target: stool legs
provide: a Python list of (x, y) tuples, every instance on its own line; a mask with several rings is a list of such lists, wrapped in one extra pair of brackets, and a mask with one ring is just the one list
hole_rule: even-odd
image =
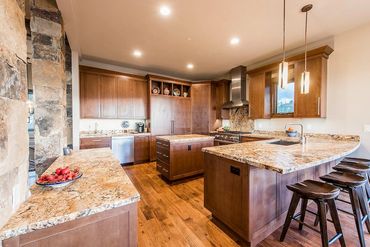
[(327, 227), (326, 210), (324, 201), (319, 201), (317, 202), (318, 208), (318, 212), (320, 227), (321, 236), (322, 244), (323, 247), (328, 247), (328, 238)]
[(356, 189), (349, 189), (349, 193), (352, 207), (353, 213), (355, 220), (357, 230), (361, 246), (363, 247), (367, 247), (366, 246), (364, 238), (364, 233), (361, 218), (360, 208), (359, 197), (358, 193), (356, 193)]
[(367, 218), (365, 221), (365, 223), (368, 233), (370, 233), (370, 219), (369, 210), (369, 206), (366, 199), (367, 197), (366, 198), (365, 188), (363, 187), (358, 187), (356, 190), (356, 191), (358, 195), (360, 205), (361, 213), (362, 211), (362, 216), (365, 217), (367, 216)]
[(329, 209), (334, 226), (337, 234), (341, 234), (342, 234), (341, 237), (339, 239), (341, 246), (344, 247), (346, 246), (343, 234), (342, 233), (342, 230), (338, 214), (336, 206), (334, 200), (328, 200), (327, 204), (328, 202)]
[[(304, 222), (306, 210), (308, 202), (308, 200), (307, 199), (303, 199), (302, 201), (301, 208), (301, 212), (300, 221), (303, 222)], [(301, 223), (299, 223), (299, 230), (302, 230), (303, 228), (303, 224)]]
[(280, 238), (280, 241), (283, 242), (285, 238), (286, 234), (288, 230), (292, 219), (294, 215), (296, 209), (298, 205), (300, 198), (297, 194), (298, 193), (293, 193), (293, 195), (289, 208), (285, 222), (283, 228)]

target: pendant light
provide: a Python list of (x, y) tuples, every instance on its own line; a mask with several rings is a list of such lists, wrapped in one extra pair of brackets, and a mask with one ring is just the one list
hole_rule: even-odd
[(313, 5), (311, 4), (304, 6), (301, 10), (302, 12), (306, 14), (305, 21), (305, 62), (304, 71), (301, 76), (301, 94), (307, 94), (309, 93), (310, 83), (310, 73), (311, 72), (307, 71), (307, 35), (308, 17), (308, 12), (312, 9)]
[(278, 85), (283, 89), (285, 89), (287, 87), (288, 83), (288, 62), (285, 61), (285, 54), (286, 56), (285, 47), (285, 38), (286, 20), (286, 0), (283, 0), (283, 60), (279, 65), (279, 69), (278, 76), (279, 74), (278, 81)]

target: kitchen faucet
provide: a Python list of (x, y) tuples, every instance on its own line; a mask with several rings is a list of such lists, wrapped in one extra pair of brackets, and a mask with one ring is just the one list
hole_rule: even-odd
[(303, 124), (291, 123), (287, 123), (285, 126), (285, 130), (288, 128), (286, 127), (290, 125), (291, 127), (292, 125), (296, 126), (300, 126), (301, 131), (300, 136), (301, 134), (300, 138), (300, 142), (301, 144), (305, 144), (306, 143), (306, 139), (304, 135), (304, 129)]

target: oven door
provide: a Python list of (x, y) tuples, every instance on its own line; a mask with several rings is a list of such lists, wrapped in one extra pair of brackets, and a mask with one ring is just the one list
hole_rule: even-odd
[(235, 142), (228, 141), (224, 140), (215, 139), (214, 142), (214, 146), (226, 145), (231, 144), (235, 144)]

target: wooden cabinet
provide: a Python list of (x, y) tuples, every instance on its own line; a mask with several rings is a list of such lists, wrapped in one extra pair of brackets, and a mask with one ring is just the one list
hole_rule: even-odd
[(204, 161), (203, 154), (201, 150), (204, 147), (208, 147), (213, 146), (213, 140), (209, 140), (192, 142), (187, 141), (185, 142), (181, 142), (171, 143), (167, 141), (157, 139), (156, 143), (157, 155), (157, 170), (166, 178), (171, 181), (180, 179), (204, 173)]
[(187, 134), (191, 133), (191, 102), (189, 98), (179, 98), (163, 96), (158, 95), (156, 96), (151, 96), (151, 134), (156, 135)]
[(206, 83), (192, 84), (192, 96), (191, 100), (192, 116), (192, 134), (208, 134), (212, 128), (211, 123), (211, 86), (211, 82), (204, 82)]
[(265, 71), (258, 73), (249, 75), (249, 104), (250, 118), (255, 119), (270, 118), (271, 114), (271, 110), (270, 105), (271, 107), (270, 99), (271, 101), (270, 93), (271, 87), (269, 82), (265, 76)]
[(274, 139), (272, 138), (267, 138), (269, 137), (264, 138), (263, 136), (263, 138), (259, 137), (241, 136), (241, 141), (242, 143), (247, 142), (261, 141), (265, 140)]
[(154, 135), (150, 136), (150, 161), (152, 162), (157, 160), (157, 156), (156, 143), (156, 136), (152, 136)]
[(84, 149), (99, 148), (103, 148), (107, 147), (111, 148), (111, 145), (112, 141), (111, 137), (93, 137), (91, 138), (80, 138), (80, 149)]
[(296, 81), (295, 88), (295, 106), (294, 117), (302, 118), (303, 117), (307, 118), (326, 117), (326, 112), (327, 70), (327, 58), (321, 56), (308, 59), (307, 64), (307, 69), (310, 73), (310, 85), (308, 94), (300, 94), (301, 86), (301, 75), (304, 70), (304, 61), (300, 61), (295, 64), (295, 77)]
[(119, 79), (118, 77), (117, 88), (117, 117), (120, 118), (134, 118), (134, 101), (132, 96), (134, 95), (134, 89), (132, 81), (127, 77), (120, 77)]
[(98, 74), (91, 73), (85, 72), (87, 73), (81, 73), (80, 88), (80, 94), (81, 114), (81, 118), (100, 118), (100, 78)]
[(116, 85), (117, 87), (117, 82), (116, 77), (102, 75), (104, 76), (100, 76), (100, 114), (101, 112), (100, 117), (103, 118), (117, 118), (117, 90)]
[(230, 101), (230, 81), (228, 80), (222, 80), (218, 81), (213, 81), (212, 84), (212, 89), (211, 104), (215, 113), (215, 118), (218, 119), (229, 119), (230, 115), (230, 111), (227, 109), (223, 109), (222, 106), (226, 103)]
[(134, 157), (135, 163), (140, 163), (145, 162), (150, 160), (150, 135), (140, 136), (142, 135), (135, 135), (134, 140)]
[(131, 76), (124, 74), (81, 66), (80, 71), (81, 84), (80, 87), (80, 96), (81, 118), (113, 118), (136, 119), (147, 119), (148, 97), (148, 91), (147, 82), (143, 77)]

